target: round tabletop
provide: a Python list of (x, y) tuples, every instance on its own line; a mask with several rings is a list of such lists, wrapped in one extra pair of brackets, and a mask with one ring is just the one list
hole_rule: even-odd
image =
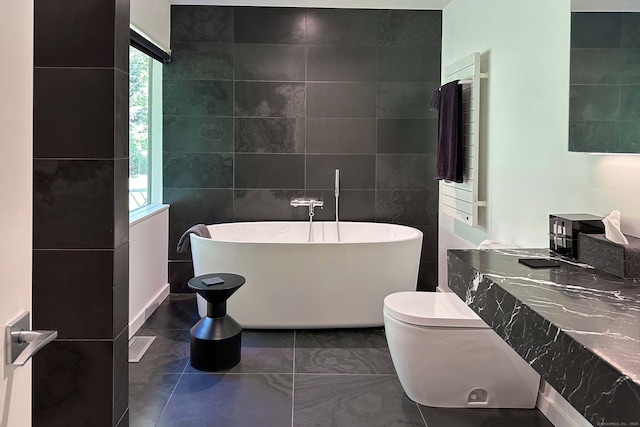
[[(194, 277), (188, 281), (188, 287), (197, 291), (228, 291), (237, 289), (245, 283), (245, 278), (240, 275), (229, 273), (214, 273), (210, 274), (206, 274)], [(206, 285), (207, 280), (211, 280), (216, 281), (216, 279), (220, 279), (224, 282), (222, 283)]]

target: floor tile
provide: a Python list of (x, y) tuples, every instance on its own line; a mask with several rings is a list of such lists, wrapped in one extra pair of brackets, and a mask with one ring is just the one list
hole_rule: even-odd
[(382, 329), (354, 329), (347, 330), (296, 331), (295, 347), (295, 373), (361, 374), (394, 374), (395, 372)]
[(136, 363), (129, 363), (129, 371), (131, 375), (144, 373), (149, 374), (167, 374), (171, 373), (178, 374), (182, 373), (189, 360), (189, 330), (159, 330), (141, 329), (135, 334), (138, 336), (157, 336), (140, 361)]
[(295, 395), (293, 425), (302, 427), (313, 426), (383, 427), (396, 426), (425, 426), (416, 404), (405, 396), (401, 386), (395, 375), (362, 375), (358, 376), (314, 375), (295, 374)]
[(130, 425), (136, 427), (151, 427), (155, 426), (171, 395), (177, 383), (180, 378), (180, 374), (138, 374), (129, 376), (129, 395)]
[(147, 329), (190, 329), (200, 318), (197, 312), (196, 298), (195, 294), (170, 294), (168, 298), (161, 304), (145, 323), (143, 327)]
[[(287, 373), (293, 373), (293, 331), (277, 331), (243, 330), (242, 337), (241, 362), (233, 368), (220, 372), (237, 373), (260, 373), (264, 374)], [(197, 370), (190, 365), (188, 365), (184, 373), (207, 373), (202, 371)]]
[(513, 427), (553, 427), (552, 423), (546, 419), (542, 413), (536, 409), (487, 409), (475, 408), (471, 409), (463, 408), (435, 408), (418, 405), (423, 415), (428, 427)]
[(292, 375), (272, 374), (265, 375), (261, 374), (184, 374), (181, 379), (157, 425), (166, 427), (213, 426), (217, 427), (238, 426), (291, 426)]

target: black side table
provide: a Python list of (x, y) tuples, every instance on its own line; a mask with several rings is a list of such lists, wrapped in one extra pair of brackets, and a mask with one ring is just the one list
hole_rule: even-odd
[[(231, 368), (240, 362), (241, 356), (241, 336), (242, 326), (226, 313), (226, 301), (233, 293), (245, 283), (245, 278), (237, 274), (223, 273), (217, 274), (207, 274), (195, 277), (188, 281), (188, 286), (193, 289), (207, 301), (207, 315), (196, 323), (190, 330), (190, 363), (196, 369), (206, 371), (217, 371)], [(202, 282), (217, 278), (222, 279), (224, 283), (209, 285)]]

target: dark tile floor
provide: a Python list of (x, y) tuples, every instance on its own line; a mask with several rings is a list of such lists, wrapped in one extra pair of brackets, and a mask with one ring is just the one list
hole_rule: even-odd
[(203, 373), (189, 366), (189, 329), (198, 319), (194, 295), (171, 294), (135, 335), (152, 335), (157, 337), (140, 362), (130, 364), (130, 420), (132, 427), (151, 426), (186, 427), (192, 426), (285, 427), (329, 426), (344, 427), (401, 426), (458, 427), (553, 427), (538, 410), (446, 409), (419, 406), (406, 397), (395, 373), (382, 329), (273, 331), (245, 330), (242, 336), (242, 360), (235, 368), (217, 373)]

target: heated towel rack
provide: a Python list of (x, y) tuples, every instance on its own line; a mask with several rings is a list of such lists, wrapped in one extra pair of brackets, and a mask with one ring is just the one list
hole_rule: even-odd
[(458, 183), (446, 181), (441, 181), (440, 187), (441, 207), (443, 213), (473, 227), (477, 227), (478, 207), (486, 206), (486, 201), (480, 201), (478, 197), (479, 170), (480, 106), (481, 85), (479, 80), (488, 78), (488, 73), (480, 73), (480, 53), (476, 52), (446, 67), (444, 81), (449, 82), (455, 80), (460, 80), (459, 84), (463, 86), (462, 91), (463, 129), (465, 165), (462, 183)]

